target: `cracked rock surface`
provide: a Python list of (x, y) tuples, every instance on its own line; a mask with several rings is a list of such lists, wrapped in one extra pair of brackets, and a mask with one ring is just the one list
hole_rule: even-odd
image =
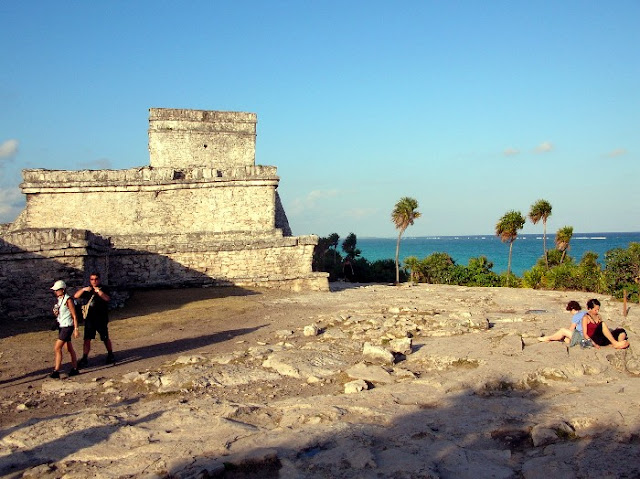
[[(55, 334), (36, 324), (8, 323), (0, 340), (0, 477), (195, 478), (220, 477), (445, 478), (640, 477), (640, 361), (634, 350), (639, 339), (640, 309), (633, 304), (627, 317), (622, 316), (622, 305), (603, 295), (502, 288), (473, 288), (439, 285), (403, 286), (334, 284), (330, 293), (302, 293), (234, 288), (138, 292), (124, 308), (113, 312), (110, 330), (118, 363), (106, 367), (103, 344), (93, 341), (89, 367), (77, 377), (49, 380)], [(584, 305), (591, 296), (601, 300), (603, 318), (611, 327), (625, 326), (632, 346), (628, 350), (568, 348), (564, 343), (541, 343), (536, 338), (571, 323), (564, 305), (574, 298)], [(63, 370), (70, 369), (65, 352)]]

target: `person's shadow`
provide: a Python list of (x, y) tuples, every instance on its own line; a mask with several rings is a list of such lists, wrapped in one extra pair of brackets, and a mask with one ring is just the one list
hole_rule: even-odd
[[(127, 350), (118, 350), (118, 363), (129, 363), (154, 357), (167, 356), (205, 347), (214, 344), (230, 340), (236, 337), (248, 334), (266, 326), (267, 325), (261, 325), (256, 327), (222, 331), (213, 334), (188, 338), (184, 338), (172, 341), (147, 345)], [(24, 384), (43, 379), (47, 374), (51, 372), (51, 367), (28, 372), (20, 376), (7, 378), (0, 380), (0, 386), (9, 384), (13, 385)], [(87, 370), (94, 370), (99, 369), (97, 366), (104, 367), (112, 367), (111, 364), (105, 365), (106, 354), (93, 356), (90, 360), (96, 366), (85, 368)]]

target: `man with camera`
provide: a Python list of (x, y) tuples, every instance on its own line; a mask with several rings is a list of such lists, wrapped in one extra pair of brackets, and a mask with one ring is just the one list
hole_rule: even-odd
[(91, 346), (91, 340), (95, 339), (97, 331), (107, 350), (106, 364), (115, 364), (115, 358), (112, 349), (112, 344), (109, 337), (108, 326), (108, 304), (110, 300), (109, 292), (107, 288), (102, 286), (99, 274), (94, 272), (90, 276), (90, 285), (80, 289), (74, 294), (74, 298), (84, 300), (86, 304), (82, 307), (84, 315), (84, 333), (83, 354), (82, 358), (78, 361), (78, 367), (86, 367), (88, 364), (88, 357)]

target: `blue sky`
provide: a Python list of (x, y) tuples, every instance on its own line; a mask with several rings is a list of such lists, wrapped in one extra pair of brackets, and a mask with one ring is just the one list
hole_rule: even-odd
[[(568, 224), (577, 232), (640, 231), (640, 3), (636, 1), (451, 1), (157, 1), (63, 2), (6, 0), (0, 6), (0, 222), (11, 222), (25, 205), (19, 189), (22, 168), (73, 169), (120, 169), (148, 165), (147, 135), (149, 107), (244, 111), (258, 113), (257, 164), (278, 166), (279, 190), (294, 234), (356, 233), (357, 237), (397, 235), (389, 215), (396, 201), (405, 195), (417, 198), (422, 216), (405, 234), (410, 236), (491, 234), (498, 219), (511, 208), (526, 214), (531, 204), (541, 197), (553, 204), (548, 233)], [(523, 233), (542, 231), (528, 222)]]

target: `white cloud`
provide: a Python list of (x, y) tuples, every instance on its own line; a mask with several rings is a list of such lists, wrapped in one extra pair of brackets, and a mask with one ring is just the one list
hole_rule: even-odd
[(622, 148), (618, 148), (611, 151), (605, 155), (608, 158), (613, 158), (625, 155), (628, 151), (626, 149)]
[(535, 152), (538, 153), (544, 153), (552, 151), (554, 149), (554, 145), (549, 141), (544, 141), (539, 145), (535, 148)]
[(84, 169), (97, 170), (101, 170), (112, 169), (112, 164), (111, 160), (104, 158), (99, 159), (87, 162), (81, 162), (77, 165)]
[(345, 211), (341, 216), (345, 218), (356, 219), (361, 219), (373, 216), (378, 213), (378, 209), (372, 208), (353, 208)]
[(291, 214), (295, 215), (302, 214), (310, 210), (315, 209), (318, 203), (330, 198), (336, 197), (339, 193), (338, 190), (313, 190), (304, 197), (300, 198), (296, 198), (292, 201), (290, 206)]
[(504, 150), (503, 153), (506, 156), (512, 156), (517, 155), (521, 152), (518, 149), (509, 147)]
[(25, 200), (19, 188), (15, 187), (9, 188), (0, 188), (0, 223), (6, 223), (11, 222), (14, 220), (24, 207), (24, 202)]
[(18, 149), (18, 144), (19, 144), (18, 140), (13, 139), (9, 139), (0, 144), (0, 159), (5, 158), (11, 158), (17, 153)]

